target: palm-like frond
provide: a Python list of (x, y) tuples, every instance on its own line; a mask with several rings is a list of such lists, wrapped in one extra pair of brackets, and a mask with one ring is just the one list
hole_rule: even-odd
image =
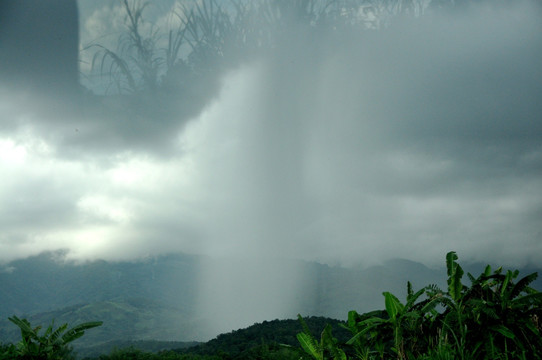
[(537, 279), (538, 275), (539, 274), (535, 272), (524, 277), (517, 282), (512, 289), (510, 293), (510, 299), (514, 299), (527, 289), (529, 285), (530, 284), (535, 280)]
[(71, 342), (80, 337), (84, 335), (85, 331), (85, 330), (100, 326), (104, 323), (101, 321), (95, 321), (93, 322), (86, 322), (78, 325), (68, 330), (67, 331), (62, 337), (62, 339), (65, 344)]
[(20, 328), (23, 340), (26, 339), (37, 340), (38, 336), (37, 332), (39, 331), (40, 327), (37, 327), (33, 330), (28, 320), (24, 319), (19, 319), (17, 316), (13, 316), (8, 318), (8, 320), (16, 325)]
[(59, 343), (61, 339), (60, 335), (67, 329), (68, 325), (69, 324), (65, 323), (54, 331), (49, 338), (49, 342), (52, 343)]
[(304, 351), (309, 354), (315, 359), (319, 360), (323, 360), (323, 348), (318, 343), (312, 335), (306, 323), (300, 314), (298, 314), (298, 319), (302, 326), (303, 332), (296, 334), (297, 338)]

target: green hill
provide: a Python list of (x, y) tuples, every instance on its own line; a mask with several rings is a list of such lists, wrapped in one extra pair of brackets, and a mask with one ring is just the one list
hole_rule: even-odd
[[(118, 359), (122, 358), (139, 359), (256, 359), (279, 359), (283, 360), (292, 359), (298, 360), (303, 354), (295, 335), (303, 330), (298, 320), (287, 319), (282, 321), (277, 319), (254, 324), (246, 328), (222, 334), (207, 342), (198, 344), (150, 341), (124, 342), (118, 342), (83, 350), (78, 353), (80, 358), (86, 357), (90, 359)], [(317, 335), (327, 323), (332, 325), (334, 334), (341, 342), (345, 342), (349, 337), (349, 332), (338, 325), (340, 321), (333, 319), (321, 317), (309, 317), (304, 320), (313, 333)]]
[[(85, 355), (108, 352), (115, 347), (126, 347), (137, 341), (138, 348), (145, 350), (160, 350), (167, 348), (181, 347), (195, 344), (195, 342), (189, 342), (185, 343), (173, 340), (184, 339), (192, 339), (202, 337), (197, 332), (198, 326), (191, 320), (185, 317), (182, 311), (176, 308), (162, 305), (147, 299), (140, 298), (75, 305), (54, 311), (35, 314), (27, 317), (31, 324), (46, 326), (54, 319), (56, 325), (67, 323), (73, 325), (91, 321), (103, 320), (103, 325), (88, 332), (84, 336), (73, 343), (74, 348), (77, 352)], [(18, 328), (9, 322), (2, 322), (0, 328), (0, 339), (4, 342), (17, 342), (20, 338), (20, 333)], [(156, 340), (150, 348), (144, 341), (160, 339), (162, 344), (156, 349)]]
[[(249, 327), (220, 335), (210, 341), (188, 348), (176, 351), (183, 354), (214, 355), (221, 354), (228, 357), (235, 358), (247, 358), (247, 354), (261, 350), (262, 345), (269, 348), (276, 349), (281, 345), (286, 345), (294, 347), (300, 347), (296, 335), (297, 333), (302, 332), (302, 327), (298, 320), (289, 319), (285, 320), (279, 320), (277, 319), (255, 324)], [(304, 320), (315, 335), (319, 334), (327, 323), (332, 324), (334, 336), (343, 342), (349, 339), (350, 332), (339, 326), (342, 321), (323, 317), (309, 317)]]
[[(226, 259), (217, 260), (184, 254), (176, 254), (129, 262), (116, 262), (96, 261), (79, 264), (65, 261), (62, 253), (45, 253), (38, 256), (12, 262), (0, 268), (0, 342), (10, 342), (19, 339), (18, 329), (6, 319), (13, 315), (29, 319), (31, 324), (47, 326), (54, 319), (57, 325), (67, 323), (73, 326), (83, 322), (101, 320), (104, 326), (94, 329), (73, 344), (76, 349), (111, 349), (117, 344), (136, 341), (188, 342), (209, 340), (221, 333), (227, 333), (267, 319), (292, 319), (300, 312), (304, 317), (317, 316), (345, 320), (349, 310), (355, 310), (361, 313), (384, 308), (383, 291), (390, 291), (402, 299), (406, 296), (406, 283), (409, 279), (415, 288), (434, 283), (445, 289), (446, 269), (431, 269), (422, 264), (406, 260), (396, 260), (364, 269), (353, 269), (293, 260), (288, 263), (270, 264), (265, 271), (282, 271), (293, 269), (297, 270), (296, 297), (288, 296), (293, 286), (278, 281), (266, 289), (265, 281), (250, 283), (251, 289), (242, 280), (243, 274), (254, 262)], [(210, 269), (219, 274), (237, 274), (240, 278), (226, 279), (233, 288), (220, 288), (228, 294), (217, 291), (208, 303), (214, 307), (201, 311), (199, 289), (204, 283), (200, 272)], [(278, 313), (265, 308), (266, 303), (260, 303), (262, 288), (267, 291), (265, 296), (276, 296), (275, 303), (285, 298), (291, 301), (289, 313)], [(479, 273), (484, 267), (480, 264), (464, 265), (465, 272)], [(540, 270), (535, 268), (520, 269), (522, 275)], [(531, 285), (542, 290), (541, 278)], [(251, 319), (254, 312), (261, 317)], [(284, 273), (286, 281), (290, 274)], [(239, 321), (241, 315), (247, 319)], [(246, 311), (253, 311), (247, 317)], [(230, 271), (234, 265), (236, 272)], [(225, 311), (229, 313), (221, 319)]]

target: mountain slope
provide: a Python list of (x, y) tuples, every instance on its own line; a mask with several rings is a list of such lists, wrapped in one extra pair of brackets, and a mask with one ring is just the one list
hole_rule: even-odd
[(14, 314), (19, 315), (50, 311), (78, 304), (105, 301), (121, 298), (145, 298), (155, 300), (167, 305), (175, 306), (190, 314), (193, 308), (198, 266), (198, 257), (178, 254), (173, 256), (164, 256), (136, 262), (116, 262), (94, 261), (79, 265), (64, 261), (63, 253), (44, 253), (38, 256), (12, 262), (6, 265), (0, 273), (0, 298), (3, 305), (0, 309), (0, 317), (5, 318)]
[[(446, 272), (444, 268), (431, 269), (419, 263), (398, 259), (365, 269), (350, 269), (300, 261), (280, 262), (265, 269), (272, 271), (296, 270), (295, 296), (288, 296), (287, 292), (292, 290), (292, 286), (284, 286), (278, 293), (270, 292), (264, 279), (248, 287), (244, 283), (240, 293), (235, 287), (242, 279), (243, 272), (252, 271), (253, 261), (221, 259), (217, 260), (182, 254), (169, 255), (132, 262), (113, 262), (96, 261), (78, 265), (64, 261), (62, 253), (48, 253), (7, 264), (0, 273), (0, 341), (12, 341), (18, 337), (17, 328), (6, 319), (10, 316), (28, 317), (32, 324), (47, 326), (54, 318), (56, 324), (68, 323), (72, 325), (87, 321), (102, 320), (105, 325), (91, 331), (81, 339), (80, 346), (100, 345), (110, 341), (143, 340), (182, 341), (206, 341), (221, 333), (226, 333), (266, 319), (294, 319), (299, 312), (304, 316), (321, 316), (345, 320), (350, 309), (365, 312), (385, 307), (382, 292), (390, 291), (403, 300), (406, 293), (406, 282), (411, 281), (415, 290), (432, 283), (446, 289)], [(209, 265), (216, 274), (232, 274), (231, 268), (235, 265), (239, 279), (232, 279), (211, 298), (201, 298), (201, 286), (208, 286), (200, 275)], [(286, 313), (266, 309), (265, 297), (250, 295), (263, 290), (277, 302), (287, 299), (292, 301)], [(250, 306), (260, 318), (240, 320), (236, 316)], [(481, 264), (467, 265), (463, 268), (477, 276), (483, 268)], [(218, 318), (225, 312), (230, 312), (221, 324), (217, 327)], [(531, 268), (525, 271), (520, 268), (520, 277), (538, 270)], [(532, 286), (542, 290), (542, 280), (538, 279)], [(211, 306), (202, 309), (200, 301), (207, 301)]]
[[(242, 354), (249, 352), (254, 349), (264, 345), (274, 347), (272, 346), (285, 345), (295, 347), (300, 347), (295, 334), (302, 332), (302, 327), (298, 320), (289, 319), (283, 320), (277, 320), (260, 322), (246, 328), (222, 334), (207, 342), (188, 348), (177, 350), (177, 352), (187, 354), (209, 355), (226, 354), (231, 358), (243, 358)], [(330, 324), (333, 330), (333, 334), (340, 342), (346, 342), (350, 337), (350, 332), (339, 325), (341, 322), (334, 319), (322, 317), (308, 317), (304, 319), (312, 333), (317, 338), (326, 324)]]

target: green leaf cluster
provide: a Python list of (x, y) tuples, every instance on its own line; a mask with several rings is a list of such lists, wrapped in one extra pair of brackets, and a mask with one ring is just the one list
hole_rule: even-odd
[[(407, 298), (405, 304), (390, 292), (383, 292), (385, 309), (362, 314), (350, 310), (347, 322), (344, 327), (350, 330), (352, 337), (342, 346), (333, 341), (325, 340), (323, 334), (320, 344), (304, 332), (298, 335), (302, 348), (315, 359), (325, 359), (323, 349), (333, 347), (334, 351), (329, 358), (338, 358), (334, 355), (339, 350), (357, 359), (467, 359), (472, 360), (507, 359), (542, 359), (542, 294), (529, 286), (537, 277), (537, 273), (530, 274), (518, 280), (519, 270), (503, 272), (501, 267), (492, 272), (491, 266), (487, 266), (482, 274), (476, 278), (469, 273), (470, 287), (462, 283), (464, 272), (457, 261), (459, 256), (454, 252), (449, 252), (446, 257), (448, 291), (443, 291), (435, 285), (430, 285), (414, 292), (411, 283), (407, 282)], [(332, 339), (330, 332), (325, 339)]]
[(303, 332), (297, 334), (297, 338), (304, 351), (311, 355), (314, 359), (321, 360), (325, 359), (325, 354), (329, 354), (330, 357), (335, 360), (346, 360), (346, 354), (338, 345), (337, 339), (332, 336), (332, 332), (331, 325), (327, 324), (321, 334), (320, 343), (313, 336), (302, 316), (298, 314), (298, 318), (303, 328)]
[(0, 355), (0, 359), (52, 360), (68, 360), (74, 358), (71, 352), (70, 343), (84, 335), (86, 330), (103, 325), (101, 321), (89, 322), (84, 323), (68, 329), (68, 324), (64, 324), (55, 329), (54, 322), (47, 328), (43, 334), (40, 334), (41, 326), (32, 327), (28, 320), (13, 316), (8, 319), (20, 328), (21, 334), (21, 339), (17, 344), (4, 346), (1, 350)]

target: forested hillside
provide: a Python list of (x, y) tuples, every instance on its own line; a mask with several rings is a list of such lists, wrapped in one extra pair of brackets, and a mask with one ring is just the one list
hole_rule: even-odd
[[(0, 276), (0, 297), (2, 301), (0, 325), (0, 340), (13, 342), (19, 335), (18, 329), (6, 320), (13, 315), (28, 318), (32, 324), (49, 324), (53, 318), (57, 324), (66, 323), (75, 324), (88, 321), (101, 320), (104, 324), (73, 344), (79, 349), (103, 345), (110, 342), (148, 340), (173, 341), (206, 341), (215, 337), (219, 332), (213, 332), (213, 320), (209, 314), (197, 313), (198, 274), (203, 263), (213, 261), (215, 270), (225, 269), (232, 264), (227, 261), (182, 254), (164, 256), (131, 262), (113, 262), (97, 261), (80, 264), (66, 262), (59, 253), (45, 253), (38, 256), (16, 261), (4, 266)], [(400, 298), (406, 295), (406, 282), (411, 281), (415, 287), (430, 284), (445, 287), (445, 268), (431, 269), (421, 264), (405, 260), (397, 259), (384, 264), (363, 269), (350, 269), (300, 261), (295, 263), (303, 275), (303, 291), (289, 314), (275, 314), (273, 318), (294, 319), (298, 313), (308, 316), (323, 316), (345, 321), (348, 311), (355, 309), (361, 313), (382, 308), (382, 292), (391, 291)], [(466, 270), (475, 274), (483, 270), (482, 264), (464, 265)], [(247, 326), (232, 326), (219, 333), (226, 333)], [(537, 279), (531, 286), (541, 290), (541, 280)], [(522, 273), (531, 273), (540, 269), (521, 269)], [(242, 266), (242, 261), (235, 260), (237, 266)], [(270, 320), (265, 318), (258, 321)]]

